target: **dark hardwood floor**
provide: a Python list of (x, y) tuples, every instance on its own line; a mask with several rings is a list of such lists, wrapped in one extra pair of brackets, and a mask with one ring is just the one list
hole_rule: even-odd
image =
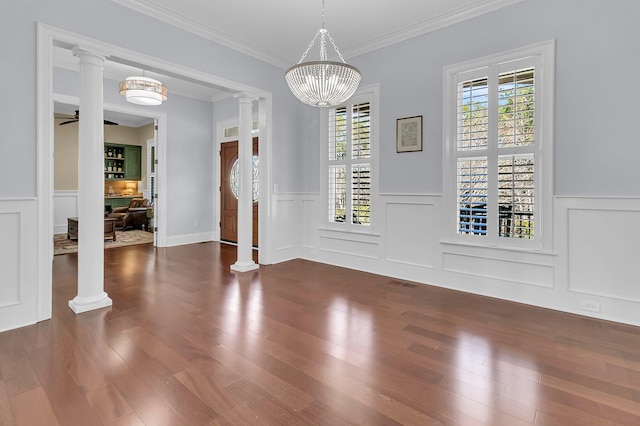
[(36, 325), (0, 334), (0, 424), (9, 425), (347, 425), (433, 425), (640, 425), (640, 328), (405, 282), (386, 277), (300, 260), (260, 267), (259, 271), (235, 275), (228, 268), (235, 259), (235, 247), (212, 243), (160, 249), (142, 245), (105, 250), (106, 290), (113, 301), (113, 307), (76, 315), (66, 305), (76, 294), (77, 255), (54, 257), (53, 318)]

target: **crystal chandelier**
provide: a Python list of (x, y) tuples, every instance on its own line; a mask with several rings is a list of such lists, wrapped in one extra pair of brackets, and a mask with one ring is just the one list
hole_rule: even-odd
[[(287, 70), (285, 77), (291, 92), (302, 102), (314, 106), (326, 107), (338, 105), (350, 98), (358, 87), (361, 77), (359, 70), (353, 66), (347, 64), (329, 33), (324, 27), (325, 13), (324, 0), (322, 0), (322, 27), (318, 31), (298, 63)], [(314, 61), (302, 62), (318, 38), (320, 38), (320, 61)], [(342, 62), (328, 61), (326, 43), (327, 37)]]

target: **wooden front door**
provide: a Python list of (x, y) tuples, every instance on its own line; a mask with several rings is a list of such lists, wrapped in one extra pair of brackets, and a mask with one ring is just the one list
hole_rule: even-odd
[[(237, 223), (238, 214), (237, 210), (238, 206), (237, 194), (237, 183), (234, 179), (234, 166), (238, 159), (238, 141), (221, 143), (221, 229), (221, 240), (237, 243)], [(258, 202), (256, 198), (253, 204), (253, 241), (252, 243), (255, 248), (258, 244)], [(253, 155), (258, 157), (258, 138), (253, 138)]]

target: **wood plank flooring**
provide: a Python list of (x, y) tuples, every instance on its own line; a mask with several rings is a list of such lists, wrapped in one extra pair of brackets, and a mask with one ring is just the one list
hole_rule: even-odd
[(106, 271), (105, 286), (114, 307), (75, 315), (66, 305), (76, 294), (77, 255), (54, 257), (53, 319), (32, 326), (0, 334), (0, 425), (418, 425), (640, 425), (640, 328), (628, 326), (396, 280), (386, 277), (300, 260), (262, 267), (256, 272), (232, 274), (228, 267), (235, 259), (235, 247), (212, 243), (158, 249), (146, 245), (105, 250)]

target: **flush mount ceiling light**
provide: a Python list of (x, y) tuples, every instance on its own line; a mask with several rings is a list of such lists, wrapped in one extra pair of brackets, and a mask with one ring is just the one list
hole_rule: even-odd
[[(329, 33), (324, 27), (325, 13), (325, 0), (322, 0), (322, 27), (318, 31), (298, 63), (287, 70), (285, 78), (292, 93), (302, 102), (314, 106), (326, 107), (338, 105), (350, 98), (356, 90), (361, 79), (361, 75), (358, 69), (346, 63)], [(315, 42), (320, 37), (320, 61), (303, 62)], [(328, 61), (326, 43), (327, 37), (342, 62)]]
[(159, 81), (151, 78), (145, 77), (143, 71), (143, 76), (133, 76), (127, 77), (124, 81), (120, 82), (119, 93), (124, 96), (128, 102), (140, 105), (153, 106), (162, 104), (167, 98), (167, 88)]

